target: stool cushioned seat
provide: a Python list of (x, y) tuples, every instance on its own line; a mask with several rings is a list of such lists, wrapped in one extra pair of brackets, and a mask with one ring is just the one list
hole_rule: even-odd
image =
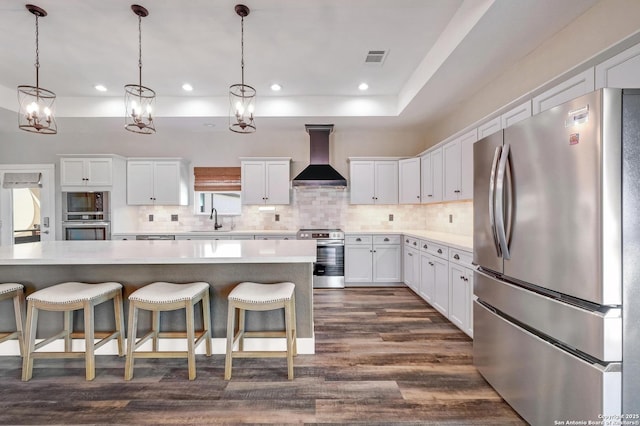
[(229, 300), (246, 303), (254, 303), (258, 304), (283, 302), (291, 299), (296, 286), (290, 282), (277, 283), (268, 285), (250, 282), (243, 282), (236, 286), (231, 292), (228, 297)]
[[(27, 381), (31, 379), (33, 370), (33, 362), (35, 358), (85, 358), (86, 380), (93, 380), (95, 376), (95, 350), (99, 348), (112, 339), (117, 339), (118, 354), (124, 357), (124, 322), (122, 292), (122, 284), (115, 282), (92, 283), (70, 282), (65, 282), (41, 289), (31, 294), (26, 298), (28, 303), (25, 339), (25, 352), (22, 371), (22, 380)], [(64, 323), (62, 332), (35, 344), (39, 310), (63, 312)], [(113, 300), (115, 323), (114, 329), (106, 332), (95, 332), (94, 307), (109, 300)], [(73, 313), (77, 310), (84, 310), (84, 332), (73, 332)], [(37, 350), (60, 338), (64, 338), (64, 352), (46, 352)], [(84, 339), (85, 347), (83, 352), (72, 350), (72, 337), (80, 337)], [(95, 338), (101, 339), (95, 343)]]
[(0, 300), (14, 299), (13, 300), (15, 319), (15, 331), (0, 332), (0, 343), (4, 342), (11, 339), (17, 339), (21, 356), (24, 356), (24, 343), (23, 320), (24, 305), (25, 301), (24, 296), (24, 285), (17, 283), (0, 283)]
[[(195, 349), (200, 343), (205, 342), (207, 357), (212, 355), (210, 307), (209, 293), (210, 285), (205, 282), (197, 282), (180, 284), (164, 282), (154, 282), (136, 290), (129, 297), (129, 320), (128, 339), (125, 372), (125, 380), (131, 380), (133, 376), (135, 358), (188, 358), (189, 381), (196, 379)], [(175, 332), (160, 332), (160, 312), (177, 310), (186, 309), (186, 330)], [(187, 351), (159, 351), (159, 338), (187, 338)], [(152, 311), (152, 319), (151, 330), (138, 340), (136, 336), (138, 325), (138, 310)], [(194, 306), (201, 301), (203, 330), (196, 334)], [(152, 340), (152, 351), (135, 351), (143, 344), (150, 339)]]

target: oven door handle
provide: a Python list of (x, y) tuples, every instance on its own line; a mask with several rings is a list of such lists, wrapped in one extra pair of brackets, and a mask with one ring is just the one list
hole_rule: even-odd
[(317, 240), (317, 245), (318, 247), (323, 246), (344, 246), (344, 242), (342, 241), (323, 241)]

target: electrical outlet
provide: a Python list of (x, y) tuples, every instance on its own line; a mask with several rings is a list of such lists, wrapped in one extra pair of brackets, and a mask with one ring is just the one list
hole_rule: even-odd
[(388, 220), (390, 221), (394, 221), (394, 216), (393, 214), (389, 214), (388, 216)]
[(449, 216), (449, 223), (453, 223), (453, 216), (451, 213)]
[(171, 221), (176, 222), (178, 221), (178, 214), (172, 214), (171, 217)]
[(154, 220), (154, 216), (153, 214), (149, 214), (148, 216), (148, 220), (149, 222), (153, 222)]
[(280, 214), (275, 214), (275, 220), (276, 222), (280, 221)]

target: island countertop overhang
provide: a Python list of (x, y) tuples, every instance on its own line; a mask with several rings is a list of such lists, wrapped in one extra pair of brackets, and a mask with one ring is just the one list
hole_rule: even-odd
[(31, 243), (0, 247), (0, 265), (66, 265), (113, 264), (181, 264), (278, 263), (308, 263), (316, 261), (316, 242), (311, 240), (204, 240), (144, 241), (58, 241)]

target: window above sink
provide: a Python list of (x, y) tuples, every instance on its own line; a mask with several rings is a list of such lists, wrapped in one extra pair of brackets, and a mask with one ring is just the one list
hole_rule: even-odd
[(212, 208), (216, 208), (218, 216), (240, 216), (242, 211), (241, 196), (241, 191), (219, 191), (213, 192), (195, 191), (194, 201), (195, 211), (195, 215), (210, 215), (212, 212)]

